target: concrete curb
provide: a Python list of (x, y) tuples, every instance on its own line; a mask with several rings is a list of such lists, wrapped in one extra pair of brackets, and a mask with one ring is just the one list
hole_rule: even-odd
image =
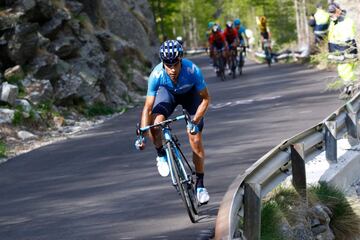
[(342, 190), (348, 194), (354, 194), (352, 191), (351, 186), (359, 182), (360, 180), (360, 145), (358, 141), (356, 141), (356, 146), (353, 142), (355, 141), (344, 138), (337, 140), (337, 150), (338, 160), (336, 163), (328, 162), (325, 156), (325, 150), (314, 156), (309, 156), (309, 161), (306, 162), (306, 178), (308, 184), (315, 184), (319, 182), (326, 182)]

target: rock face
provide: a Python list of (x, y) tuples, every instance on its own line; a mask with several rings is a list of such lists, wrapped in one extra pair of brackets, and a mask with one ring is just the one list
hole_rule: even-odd
[[(36, 105), (45, 101), (50, 101), (56, 105), (67, 106), (76, 104), (80, 102), (89, 106), (96, 103), (100, 103), (113, 107), (125, 106), (132, 97), (137, 94), (131, 91), (143, 91), (147, 83), (139, 80), (149, 73), (150, 68), (158, 61), (157, 50), (159, 44), (154, 31), (155, 27), (154, 19), (147, 0), (126, 0), (122, 1), (112, 0), (19, 0), (17, 1), (0, 1), (0, 76), (7, 76), (16, 69), (24, 69), (24, 71), (11, 78), (11, 84), (17, 85), (26, 95), (25, 99)], [(0, 89), (2, 84), (4, 89), (9, 89), (7, 85), (0, 80)], [(14, 104), (14, 93), (9, 103)]]
[(151, 69), (158, 61), (158, 52), (159, 43), (154, 30), (155, 26), (154, 18), (147, 0), (0, 0), (0, 141), (12, 146), (45, 135), (52, 128), (66, 128), (73, 122), (82, 120), (92, 109), (101, 107), (105, 109), (120, 110), (133, 106), (135, 102), (139, 102), (144, 100), (139, 93), (144, 93), (147, 87), (146, 79)]
[[(96, 0), (98, 7), (99, 5), (98, 18), (103, 21), (98, 24), (104, 24), (111, 32), (130, 43), (130, 46), (125, 46), (128, 48), (134, 48), (144, 55), (143, 57), (152, 61), (153, 64), (157, 59), (157, 48), (153, 48), (158, 44), (154, 29), (155, 29), (155, 23), (153, 20), (153, 15), (147, 0), (130, 1), (130, 0), (121, 1), (105, 0)], [(91, 1), (83, 0), (83, 3), (87, 6), (85, 3)]]

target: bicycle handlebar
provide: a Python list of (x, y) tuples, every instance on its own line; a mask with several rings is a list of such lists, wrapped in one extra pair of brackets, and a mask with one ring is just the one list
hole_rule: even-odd
[(154, 127), (160, 126), (164, 126), (176, 121), (180, 120), (185, 119), (186, 123), (190, 122), (191, 120), (189, 113), (184, 109), (183, 110), (183, 115), (181, 115), (171, 119), (168, 119), (159, 123), (151, 125), (150, 125), (140, 128), (140, 124), (138, 122), (136, 132), (137, 136), (142, 136), (144, 132), (145, 132), (150, 129)]

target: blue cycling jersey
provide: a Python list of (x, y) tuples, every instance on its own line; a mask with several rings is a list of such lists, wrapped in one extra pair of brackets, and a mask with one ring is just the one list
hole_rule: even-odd
[(240, 28), (238, 30), (238, 35), (240, 42), (241, 45), (245, 44), (244, 37), (242, 36), (246, 36), (246, 32), (245, 34), (246, 28), (242, 26), (240, 26)]
[(240, 34), (244, 33), (245, 35), (246, 28), (242, 26), (241, 25), (238, 31), (238, 34)]
[(153, 70), (148, 80), (148, 87), (147, 96), (155, 96), (157, 91), (161, 85), (173, 94), (183, 94), (189, 92), (194, 86), (197, 91), (200, 91), (206, 88), (206, 84), (203, 76), (200, 69), (192, 62), (187, 59), (182, 59), (181, 68), (178, 78), (177, 82), (175, 85), (166, 71), (163, 66), (163, 63), (158, 64)]

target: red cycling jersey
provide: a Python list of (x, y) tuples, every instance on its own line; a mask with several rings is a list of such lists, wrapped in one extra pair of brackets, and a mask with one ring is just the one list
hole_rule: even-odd
[(231, 28), (231, 29), (226, 28), (224, 31), (224, 35), (229, 45), (233, 43), (236, 38), (238, 34), (237, 30), (235, 28)]
[(215, 46), (217, 48), (221, 48), (225, 46), (225, 40), (226, 42), (224, 34), (220, 32), (215, 32), (217, 33), (211, 33), (210, 37), (209, 38), (209, 42), (210, 46)]

